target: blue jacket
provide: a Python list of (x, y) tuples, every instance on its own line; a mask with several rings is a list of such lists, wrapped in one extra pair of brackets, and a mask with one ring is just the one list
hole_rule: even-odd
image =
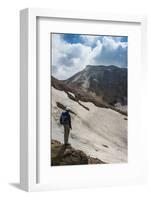
[(71, 124), (71, 117), (68, 111), (64, 111), (64, 113), (63, 111), (60, 117), (60, 124), (66, 125), (64, 124), (69, 124), (70, 128), (72, 127)]

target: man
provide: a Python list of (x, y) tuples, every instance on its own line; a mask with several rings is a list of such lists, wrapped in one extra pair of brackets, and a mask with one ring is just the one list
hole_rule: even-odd
[(65, 145), (69, 145), (68, 142), (69, 135), (70, 131), (71, 128), (72, 130), (71, 121), (71, 117), (69, 113), (70, 112), (70, 108), (68, 107), (67, 106), (64, 112), (63, 111), (60, 117), (60, 125), (61, 123), (64, 127), (64, 143)]

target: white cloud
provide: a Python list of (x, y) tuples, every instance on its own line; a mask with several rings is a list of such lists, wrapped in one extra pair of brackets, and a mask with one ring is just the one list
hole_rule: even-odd
[(85, 66), (89, 64), (94, 65), (116, 65), (120, 67), (127, 67), (127, 42), (120, 42), (120, 39), (115, 37), (111, 37), (105, 36), (106, 37), (81, 35), (80, 37), (82, 38), (83, 42), (81, 43), (75, 43), (71, 44), (64, 41), (62, 36), (59, 34), (53, 34), (52, 37), (52, 75), (59, 79), (66, 79), (70, 77), (79, 71), (85, 68)]
[(101, 39), (101, 37), (100, 36), (90, 35), (82, 35), (80, 36), (82, 40), (85, 44), (86, 45), (90, 45), (91, 46), (96, 44), (99, 39)]
[(91, 47), (80, 44), (82, 43), (72, 44), (66, 43), (60, 36), (59, 34), (54, 34), (52, 40), (52, 65), (53, 69), (52, 71), (54, 76), (59, 79), (65, 79), (71, 76), (77, 72), (81, 70), (88, 64), (89, 56), (91, 52)]

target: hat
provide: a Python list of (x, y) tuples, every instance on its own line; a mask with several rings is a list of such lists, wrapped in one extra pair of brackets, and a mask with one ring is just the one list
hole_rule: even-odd
[(67, 106), (65, 109), (66, 111), (70, 111), (70, 107)]

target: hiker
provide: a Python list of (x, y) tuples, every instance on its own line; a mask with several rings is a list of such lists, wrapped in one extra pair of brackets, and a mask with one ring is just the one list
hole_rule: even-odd
[(60, 125), (61, 123), (64, 127), (64, 143), (65, 145), (69, 145), (68, 142), (69, 135), (70, 131), (71, 128), (72, 130), (71, 121), (71, 117), (69, 113), (70, 112), (70, 108), (68, 107), (67, 106), (64, 112), (63, 111), (60, 117)]

